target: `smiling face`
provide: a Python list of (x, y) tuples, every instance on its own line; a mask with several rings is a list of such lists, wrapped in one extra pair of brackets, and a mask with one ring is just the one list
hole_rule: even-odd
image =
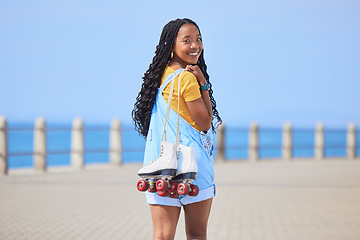
[(171, 61), (180, 64), (184, 69), (188, 65), (193, 65), (197, 63), (201, 53), (203, 49), (202, 39), (198, 29), (195, 25), (190, 23), (185, 23), (187, 24), (182, 25), (178, 32), (177, 38), (176, 38), (174, 43), (173, 50), (174, 55)]

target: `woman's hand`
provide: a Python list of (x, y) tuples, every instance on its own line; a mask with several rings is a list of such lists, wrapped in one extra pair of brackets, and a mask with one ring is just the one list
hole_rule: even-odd
[(194, 74), (196, 78), (200, 85), (201, 86), (205, 85), (207, 81), (206, 80), (202, 72), (198, 66), (199, 65), (187, 65), (185, 69), (185, 70), (190, 72)]

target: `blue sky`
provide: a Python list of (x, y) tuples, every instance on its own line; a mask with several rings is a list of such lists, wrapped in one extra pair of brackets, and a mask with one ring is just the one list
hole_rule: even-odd
[(313, 126), (321, 120), (327, 126), (345, 126), (351, 121), (360, 125), (360, 1), (339, 0), (209, 1), (186, 1), (179, 3), (164, 1), (57, 1), (0, 0), (0, 115), (6, 116), (9, 122), (29, 122), (42, 115), (50, 122), (71, 122), (74, 117), (81, 117), (88, 123), (108, 123), (114, 118), (120, 118), (123, 123), (131, 123), (131, 111), (142, 82), (141, 78), (151, 62), (163, 26), (172, 19), (187, 17), (197, 22), (203, 35), (205, 57), (219, 112), (226, 123), (233, 125), (249, 125), (252, 120), (267, 126), (281, 126), (286, 121), (291, 121), (296, 126)]

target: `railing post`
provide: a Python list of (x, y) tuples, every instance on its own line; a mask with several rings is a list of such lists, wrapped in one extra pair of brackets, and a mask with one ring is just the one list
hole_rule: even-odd
[(114, 119), (111, 124), (110, 135), (110, 163), (115, 166), (120, 166), (122, 163), (122, 150), (121, 127), (121, 123), (119, 119)]
[(292, 159), (292, 127), (291, 123), (285, 123), (283, 127), (282, 142), (282, 156), (283, 160), (288, 161)]
[(46, 123), (44, 118), (40, 117), (38, 118), (37, 118), (35, 122), (34, 137), (34, 164), (35, 170), (41, 172), (45, 172), (46, 170), (47, 164), (46, 157), (47, 159), (46, 152)]
[(84, 137), (83, 122), (81, 118), (75, 118), (73, 122), (72, 132), (71, 151), (71, 161), (73, 168), (78, 169), (83, 169), (84, 165)]
[(355, 159), (356, 155), (356, 128), (354, 123), (349, 123), (348, 127), (347, 136), (347, 158), (350, 159)]
[(318, 160), (323, 160), (324, 158), (324, 127), (323, 123), (319, 123), (316, 125), (315, 134), (315, 159)]
[(4, 116), (0, 116), (0, 175), (7, 175), (8, 173), (8, 146), (7, 148), (8, 142), (7, 133), (8, 131), (6, 118)]
[(225, 126), (223, 122), (222, 125), (221, 123), (217, 129), (217, 155), (215, 161), (218, 162), (224, 162), (225, 160)]
[(256, 122), (252, 122), (250, 126), (249, 139), (249, 158), (250, 162), (254, 162), (258, 161), (259, 157), (259, 151), (258, 153), (259, 147), (259, 140), (258, 136), (259, 128), (257, 123)]

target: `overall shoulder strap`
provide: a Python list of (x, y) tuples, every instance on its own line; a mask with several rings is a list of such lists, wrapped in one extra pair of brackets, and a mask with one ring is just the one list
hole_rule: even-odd
[[(184, 69), (179, 69), (177, 70), (173, 73), (169, 74), (166, 78), (164, 82), (160, 87), (159, 89), (161, 93), (165, 88), (171, 81), (173, 78), (173, 77), (175, 78), (178, 74), (184, 71)], [(175, 77), (173, 76), (175, 75)]]

